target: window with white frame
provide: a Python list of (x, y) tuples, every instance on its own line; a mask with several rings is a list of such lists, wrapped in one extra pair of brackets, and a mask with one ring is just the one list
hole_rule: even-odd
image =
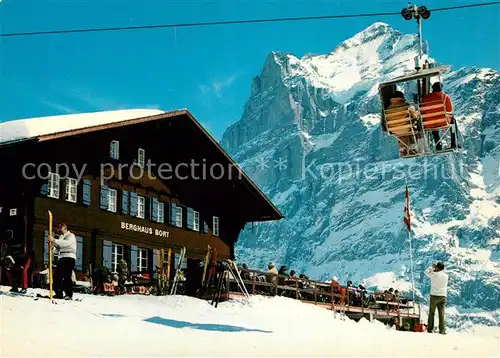
[(164, 223), (164, 204), (163, 202), (159, 202), (158, 205), (158, 222), (160, 223)]
[(73, 178), (68, 178), (66, 181), (65, 196), (67, 201), (75, 203), (77, 202), (77, 180)]
[(110, 144), (110, 157), (113, 159), (119, 159), (119, 142), (115, 140), (112, 140)]
[(55, 173), (49, 173), (49, 189), (48, 196), (54, 198), (59, 198), (60, 188), (60, 178), (59, 174)]
[(198, 211), (194, 211), (193, 214), (193, 230), (198, 231), (199, 231), (199, 226), (200, 222), (199, 217), (199, 213)]
[(213, 216), (213, 222), (212, 233), (214, 236), (218, 236), (219, 234), (219, 218), (215, 216)]
[(109, 188), (108, 191), (108, 210), (112, 212), (116, 212), (117, 210), (117, 191), (118, 190)]
[(178, 206), (176, 208), (176, 226), (178, 227), (182, 227), (182, 207)]
[(138, 165), (142, 167), (145, 167), (145, 150), (141, 148), (139, 148), (138, 151)]
[(145, 218), (145, 197), (139, 196), (137, 196), (137, 217), (140, 218)]
[(140, 272), (149, 270), (148, 269), (148, 253), (147, 249), (144, 249), (138, 248), (137, 253), (137, 270)]
[(117, 270), (118, 265), (119, 261), (123, 259), (124, 255), (124, 249), (123, 245), (113, 243), (112, 246), (112, 272), (116, 272)]

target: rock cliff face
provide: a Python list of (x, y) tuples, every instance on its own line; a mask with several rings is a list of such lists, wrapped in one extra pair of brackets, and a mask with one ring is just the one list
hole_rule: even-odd
[[(330, 54), (299, 58), (287, 53), (272, 52), (266, 60), (261, 74), (253, 79), (252, 92), (240, 121), (227, 128), (221, 144), (283, 212), (286, 218), (280, 222), (257, 224), (252, 231), (249, 226), (241, 235), (237, 249), (238, 260), (264, 269), (269, 261), (295, 269), (317, 279), (328, 280), (335, 274), (345, 283), (348, 279), (372, 287), (410, 290), (409, 239), (402, 220), (406, 180), (410, 189), (413, 231), (412, 242), (417, 294), (425, 299), (429, 292), (429, 282), (422, 273), (431, 263), (440, 260), (444, 262), (450, 275), (449, 303), (462, 310), (494, 310), (499, 307), (500, 261), (500, 75), (491, 69), (465, 68), (448, 71), (442, 80), (454, 102), (456, 118), (465, 140), (465, 153), (402, 160), (398, 159), (395, 140), (381, 132), (378, 84), (413, 69), (418, 43), (413, 35), (405, 35), (382, 23), (376, 23), (341, 44)], [(490, 314), (485, 321), (498, 324), (497, 315)], [(409, 85), (404, 88), (406, 94), (416, 92)]]

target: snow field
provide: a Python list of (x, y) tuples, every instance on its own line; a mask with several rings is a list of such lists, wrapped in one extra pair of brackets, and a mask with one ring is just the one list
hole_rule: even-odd
[[(36, 301), (30, 297), (18, 297), (5, 295), (8, 288), (3, 287), (0, 297), (2, 326), (0, 337), (2, 356), (57, 357), (88, 357), (92, 356), (123, 357), (181, 356), (252, 357), (276, 356), (289, 357), (345, 356), (354, 357), (496, 357), (499, 352), (499, 337), (488, 330), (465, 333), (451, 332), (446, 336), (394, 331), (377, 322), (342, 320), (326, 309), (284, 298), (252, 297), (250, 301), (236, 301), (220, 303), (217, 309), (205, 301), (183, 296), (122, 296), (112, 297), (85, 295), (75, 295), (84, 299), (80, 302), (63, 301), (56, 305), (51, 305), (49, 300), (43, 299)], [(47, 293), (42, 290), (30, 290), (34, 292)]]

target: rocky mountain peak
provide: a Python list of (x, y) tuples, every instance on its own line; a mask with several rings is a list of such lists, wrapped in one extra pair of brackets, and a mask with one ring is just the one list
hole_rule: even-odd
[(342, 42), (337, 48), (337, 50), (342, 49), (347, 49), (365, 44), (381, 38), (386, 39), (389, 37), (395, 37), (403, 35), (391, 27), (387, 24), (382, 22), (376, 22), (365, 29), (356, 34), (352, 37)]

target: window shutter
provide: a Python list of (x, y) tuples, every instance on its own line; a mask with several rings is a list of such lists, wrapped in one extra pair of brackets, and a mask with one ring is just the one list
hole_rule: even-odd
[(143, 197), (144, 211), (144, 218), (148, 218), (151, 219), (151, 198), (145, 196)]
[(68, 180), (60, 180), (59, 185), (59, 189), (61, 194), (62, 193), (64, 200), (67, 200), (69, 196), (68, 197), (67, 187), (69, 186), (68, 184)]
[(91, 181), (88, 179), (84, 179), (83, 182), (83, 201), (84, 205), (90, 206), (91, 202)]
[(158, 209), (159, 211), (161, 207), (162, 217), (160, 217), (159, 213), (158, 215), (158, 222), (160, 223), (164, 223), (165, 212), (164, 209), (164, 203), (158, 201)]
[(192, 208), (187, 208), (187, 225), (188, 229), (193, 229), (194, 227), (193, 223), (194, 213)]
[(49, 247), (48, 236), (48, 232), (46, 229), (44, 232), (44, 264), (49, 264)]
[(184, 259), (181, 263), (180, 260), (180, 254), (176, 253), (175, 252), (174, 258), (175, 264), (175, 268), (176, 270), (178, 266), (181, 269), (186, 269), (187, 267), (187, 259), (185, 256)]
[(46, 183), (41, 186), (41, 195), (43, 196), (47, 196), (49, 192), (49, 187), (48, 183)]
[(157, 267), (156, 269), (157, 263), (157, 257), (159, 254), (159, 250), (155, 249), (153, 249), (153, 267), (152, 265), (153, 278), (155, 278), (156, 280), (157, 274)]
[(124, 190), (122, 192), (122, 213), (126, 215), (128, 214), (129, 210), (129, 192)]
[(176, 224), (176, 217), (177, 207), (175, 203), (172, 203), (170, 204), (171, 208), (170, 212), (171, 214), (171, 224), (175, 226)]
[(151, 198), (152, 206), (151, 210), (152, 214), (151, 216), (153, 221), (158, 222), (158, 209), (159, 203), (157, 198)]
[(178, 206), (177, 207), (177, 212), (181, 212), (180, 213), (181, 222), (180, 225), (178, 225), (179, 223), (176, 222), (176, 226), (179, 227), (183, 227), (184, 224), (186, 220), (185, 221), (184, 215), (184, 211), (181, 205), (180, 205)]
[(204, 227), (204, 229), (203, 229), (205, 234), (208, 234), (209, 230), (208, 224), (204, 221), (203, 223)]
[(130, 195), (130, 215), (135, 217), (136, 215), (137, 217), (137, 193), (133, 192), (131, 192)]
[(213, 216), (212, 219), (212, 235), (217, 236), (219, 236), (219, 218), (215, 216)]
[(108, 186), (106, 185), (101, 185), (101, 189), (100, 204), (100, 208), (103, 209), (108, 209)]
[(102, 258), (102, 262), (103, 266), (108, 268), (110, 271), (112, 268), (112, 242), (104, 239), (103, 243)]
[(83, 267), (83, 237), (79, 236), (76, 236), (77, 246), (76, 257), (75, 268), (78, 270), (82, 271)]
[(137, 246), (133, 246), (132, 244), (130, 251), (130, 256), (131, 272), (137, 272), (138, 251), (138, 250)]
[(200, 231), (200, 219), (199, 212), (193, 210), (193, 230), (198, 231)]

